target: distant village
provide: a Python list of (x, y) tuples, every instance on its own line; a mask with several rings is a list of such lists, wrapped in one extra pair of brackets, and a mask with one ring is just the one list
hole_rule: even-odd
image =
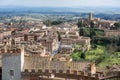
[[(76, 50), (83, 51), (90, 50), (91, 48), (91, 39), (90, 37), (82, 36), (79, 34), (79, 28), (77, 24), (77, 22), (65, 22), (58, 25), (48, 26), (47, 26), (41, 21), (25, 21), (27, 22), (13, 23), (0, 23), (0, 58), (1, 76), (2, 80), (113, 80), (115, 77), (115, 80), (119, 80), (120, 78), (120, 65), (116, 64), (111, 66), (106, 70), (102, 70), (97, 68), (95, 63), (93, 62), (89, 62), (75, 61), (69, 56)], [(88, 18), (81, 20), (85, 25), (86, 26), (90, 27), (90, 24), (91, 20), (94, 24), (94, 27), (97, 29), (103, 30), (104, 32), (103, 36), (105, 37), (116, 36), (114, 37), (120, 36), (120, 31), (118, 30), (110, 30), (115, 27), (114, 25), (117, 21), (108, 20), (104, 20), (99, 18), (93, 18), (92, 13), (88, 13)]]

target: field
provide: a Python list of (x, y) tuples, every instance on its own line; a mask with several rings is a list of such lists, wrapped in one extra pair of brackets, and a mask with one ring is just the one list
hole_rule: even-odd
[[(81, 51), (76, 51), (70, 56), (74, 59), (72, 60), (79, 61), (85, 61), (96, 62), (97, 67), (102, 68), (106, 68), (106, 66), (109, 66), (113, 64), (120, 64), (120, 52), (116, 52), (112, 53), (108, 52), (106, 46), (96, 45), (98, 46), (94, 49), (92, 49), (88, 51), (83, 52)], [(84, 57), (80, 56), (84, 53)]]

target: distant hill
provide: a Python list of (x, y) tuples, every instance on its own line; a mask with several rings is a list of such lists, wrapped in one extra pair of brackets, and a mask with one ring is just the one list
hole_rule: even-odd
[(27, 7), (13, 6), (7, 6), (3, 7), (5, 6), (0, 6), (0, 12), (8, 12), (12, 11), (13, 13), (13, 11), (18, 12), (81, 12), (85, 13), (92, 12), (96, 14), (99, 13), (115, 14), (120, 14), (120, 8), (118, 7)]
[(48, 14), (71, 14), (78, 15), (84, 17), (90, 12), (92, 12), (94, 15), (94, 17), (99, 17), (105, 19), (120, 19), (120, 8), (116, 7), (70, 7), (72, 8), (68, 7), (28, 7), (12, 6), (1, 6), (0, 9), (0, 15), (23, 15), (33, 13)]

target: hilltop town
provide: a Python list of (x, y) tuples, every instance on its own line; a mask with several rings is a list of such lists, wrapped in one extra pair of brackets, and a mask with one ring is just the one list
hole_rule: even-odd
[(22, 20), (20, 16), (14, 16), (14, 20), (9, 22), (0, 22), (0, 66), (2, 71), (1, 74), (2, 80), (93, 80), (120, 79), (120, 23), (119, 21), (111, 20), (106, 20), (98, 18), (94, 18), (92, 14), (93, 13), (88, 13), (88, 18), (84, 18), (74, 21), (58, 21), (48, 20), (42, 21), (26, 20)]

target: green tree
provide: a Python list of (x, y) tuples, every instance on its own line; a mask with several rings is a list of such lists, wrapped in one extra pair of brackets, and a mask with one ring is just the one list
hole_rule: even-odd
[(85, 24), (81, 21), (80, 20), (77, 24), (78, 28), (80, 28), (79, 31), (80, 36), (83, 36), (84, 34), (83, 27), (85, 27)]
[(81, 59), (85, 59), (86, 57), (85, 53), (83, 52), (82, 52), (80, 57)]
[(90, 23), (90, 37), (92, 40), (95, 35), (94, 24), (94, 23), (92, 20)]
[(51, 26), (51, 21), (49, 20), (44, 21), (42, 22), (47, 26)]
[(92, 20), (90, 23), (90, 27), (93, 28), (94, 28), (94, 22)]
[(85, 24), (81, 21), (80, 20), (77, 24), (78, 28), (85, 27)]
[(80, 36), (83, 36), (84, 35), (84, 31), (83, 28), (80, 28), (79, 31)]
[(62, 23), (62, 21), (52, 21), (51, 24), (53, 25), (57, 25)]
[(120, 28), (120, 22), (118, 22), (114, 24), (116, 30), (119, 30)]
[(57, 30), (58, 38), (59, 42), (61, 39), (61, 35)]

